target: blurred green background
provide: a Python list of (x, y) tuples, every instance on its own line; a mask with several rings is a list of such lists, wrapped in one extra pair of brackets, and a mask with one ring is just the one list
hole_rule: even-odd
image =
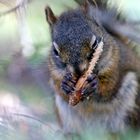
[[(53, 102), (54, 100), (53, 93), (47, 85), (47, 73), (45, 70), (46, 62), (45, 60), (50, 48), (51, 44), (50, 34), (49, 27), (46, 21), (44, 11), (45, 6), (49, 5), (57, 16), (62, 12), (72, 8), (75, 8), (79, 5), (72, 0), (28, 0), (24, 7), (20, 8), (15, 11), (6, 13), (5, 12), (14, 7), (20, 2), (23, 2), (20, 0), (0, 0), (0, 113), (0, 140), (12, 140), (16, 139), (19, 140), (23, 140), (27, 139), (32, 140), (65, 139), (61, 131), (58, 126), (56, 121), (56, 117), (54, 113), (54, 109)], [(127, 19), (135, 20), (140, 20), (140, 4), (139, 0), (135, 0), (131, 1), (127, 0), (110, 0), (109, 6), (117, 5), (118, 9), (122, 12)], [(84, 132), (83, 139), (92, 140), (105, 140), (109, 137), (103, 134), (105, 133), (100, 134), (99, 132), (94, 135), (89, 130), (86, 132)], [(136, 138), (135, 133), (131, 132), (126, 134), (127, 135), (120, 136), (120, 139), (129, 140), (134, 139), (140, 139), (139, 135)]]

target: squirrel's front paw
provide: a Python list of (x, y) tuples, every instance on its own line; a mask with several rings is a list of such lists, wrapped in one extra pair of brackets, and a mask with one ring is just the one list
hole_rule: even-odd
[(74, 92), (75, 88), (76, 81), (73, 77), (71, 73), (67, 73), (64, 77), (62, 82), (61, 85), (61, 89), (65, 92), (63, 93), (69, 94)]
[(86, 82), (87, 82), (82, 91), (82, 97), (85, 98), (91, 96), (95, 96), (97, 94), (98, 86), (98, 80), (97, 75), (93, 74), (87, 78)]

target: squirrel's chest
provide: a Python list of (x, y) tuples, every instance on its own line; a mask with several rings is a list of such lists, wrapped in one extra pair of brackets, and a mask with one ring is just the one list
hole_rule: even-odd
[(83, 108), (80, 104), (76, 107), (72, 107), (68, 105), (65, 101), (61, 100), (63, 99), (57, 95), (56, 98), (56, 105), (57, 105), (64, 129), (66, 132), (70, 132), (81, 131), (82, 129), (89, 128), (89, 127), (95, 129), (99, 127), (105, 129), (109, 131), (116, 132), (121, 131), (125, 128), (125, 124), (124, 120), (125, 120), (124, 116), (125, 116), (124, 112), (120, 110), (117, 110), (109, 112), (104, 110), (97, 111), (97, 110), (92, 109), (92, 107), (87, 106)]
[(110, 102), (106, 103), (99, 103), (91, 102), (90, 104), (88, 100), (87, 103), (80, 103), (74, 107), (71, 106), (67, 103), (58, 95), (56, 95), (56, 105), (58, 108), (61, 119), (65, 130), (67, 131), (71, 131), (71, 130), (75, 131), (80, 130), (86, 127), (91, 127), (95, 128), (98, 126), (109, 131), (114, 132), (125, 130), (126, 126), (125, 121), (126, 123), (126, 118), (129, 114), (127, 113), (133, 112), (136, 107), (136, 102), (135, 104), (136, 98), (137, 93), (138, 95), (138, 84), (136, 74), (132, 72), (129, 72), (124, 78), (121, 86), (117, 93), (115, 98)]

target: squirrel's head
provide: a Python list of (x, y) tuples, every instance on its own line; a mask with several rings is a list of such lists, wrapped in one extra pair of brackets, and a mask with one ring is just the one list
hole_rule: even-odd
[(102, 36), (102, 33), (100, 28), (96, 21), (95, 22), (91, 21), (88, 15), (87, 5), (86, 5), (81, 8), (77, 10), (73, 10), (63, 13), (60, 17), (56, 17), (50, 7), (46, 7), (45, 11), (46, 13), (46, 18), (51, 28), (52, 44), (52, 50), (51, 52), (55, 63), (58, 68), (62, 69), (66, 69), (69, 71), (78, 75), (81, 75), (87, 68), (93, 53), (95, 50), (99, 41)]

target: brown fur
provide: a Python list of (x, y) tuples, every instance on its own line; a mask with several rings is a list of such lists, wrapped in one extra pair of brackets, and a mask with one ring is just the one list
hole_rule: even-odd
[[(53, 41), (55, 41), (55, 35), (59, 34), (59, 28), (61, 32), (60, 36), (63, 35), (62, 39), (58, 40), (60, 48), (60, 57), (62, 62), (66, 62), (68, 66), (64, 69), (58, 68), (53, 58), (55, 54), (50, 53), (48, 60), (48, 66), (50, 74), (50, 83), (56, 94), (56, 106), (58, 109), (58, 114), (60, 115), (60, 119), (66, 132), (74, 131), (79, 132), (85, 125), (89, 125), (96, 126), (96, 124), (100, 125), (112, 132), (117, 132), (123, 130), (126, 126), (130, 126), (133, 119), (133, 114), (138, 114), (133, 120), (138, 120), (139, 113), (136, 108), (139, 100), (136, 101), (136, 97), (139, 97), (139, 91), (138, 87), (139, 83), (138, 78), (140, 70), (140, 64), (139, 59), (130, 48), (125, 46), (125, 44), (109, 34), (104, 28), (97, 23), (91, 18), (85, 16), (81, 9), (79, 10), (74, 10), (67, 12), (63, 14), (55, 21), (54, 25), (51, 25), (52, 37)], [(79, 28), (72, 24), (73, 25), (66, 27), (69, 29), (63, 31), (62, 27), (68, 25), (63, 22), (61, 23), (65, 24), (57, 28), (54, 28), (63, 20), (67, 23), (69, 20), (69, 23), (79, 20), (79, 23), (84, 24), (83, 17), (84, 19), (95, 35), (103, 36), (104, 46), (103, 52), (101, 57), (98, 62), (94, 72), (98, 71), (97, 74), (99, 83), (98, 86), (98, 93), (100, 94), (100, 98), (98, 102), (93, 99), (85, 100), (74, 107), (68, 105), (69, 96), (65, 94), (61, 88), (62, 81), (67, 72), (70, 67), (75, 61), (74, 57), (76, 57), (77, 62), (73, 70), (77, 65), (81, 65), (80, 61), (85, 62), (85, 67), (90, 62), (87, 62), (85, 57), (90, 50), (89, 48), (82, 48), (87, 46), (91, 43), (84, 42), (86, 43), (79, 47), (80, 41), (84, 41), (86, 32), (80, 32)], [(67, 48), (62, 45), (63, 39), (67, 40), (67, 36), (69, 40), (66, 45), (70, 45)], [(79, 36), (74, 35), (77, 33), (83, 33)], [(75, 42), (75, 47), (73, 46), (72, 42)], [(126, 121), (128, 117), (131, 121)], [(50, 11), (48, 16), (51, 16)], [(78, 13), (80, 13), (78, 18), (77, 15)], [(74, 32), (70, 30), (75, 29)], [(82, 40), (80, 37), (83, 35)], [(54, 19), (54, 14), (52, 14), (52, 15)], [(46, 18), (50, 20), (52, 18)], [(51, 21), (47, 21), (51, 23)], [(87, 25), (83, 26), (83, 28)]]

